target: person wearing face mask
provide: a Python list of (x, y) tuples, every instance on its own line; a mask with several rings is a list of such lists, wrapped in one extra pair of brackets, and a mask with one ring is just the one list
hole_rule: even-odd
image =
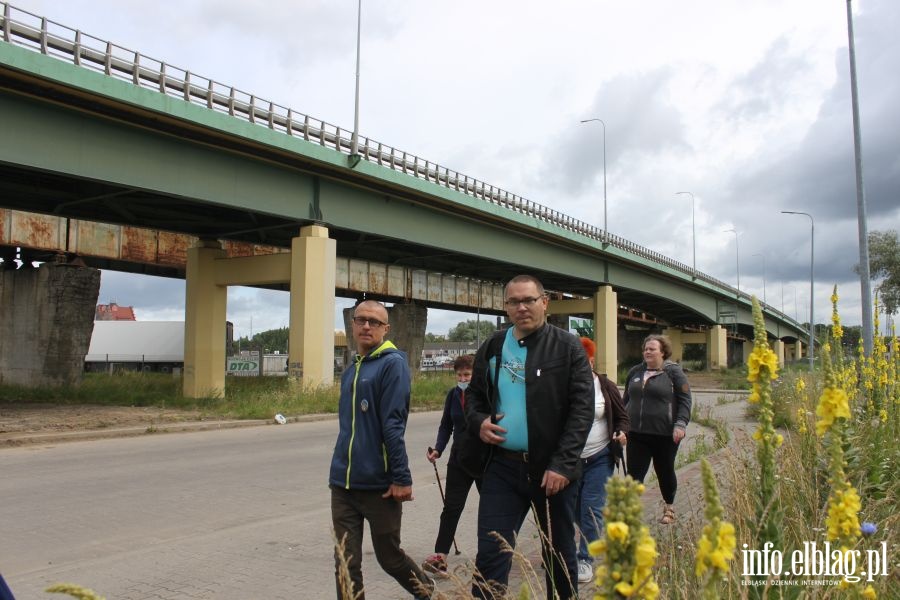
[(439, 529), (434, 548), (434, 553), (427, 557), (422, 566), (424, 571), (441, 576), (447, 576), (447, 556), (454, 539), (459, 520), (464, 509), (468, 494), (473, 483), (480, 489), (480, 480), (473, 477), (461, 468), (456, 459), (457, 442), (466, 428), (466, 422), (464, 409), (466, 390), (472, 377), (474, 359), (473, 355), (464, 355), (457, 358), (453, 363), (458, 385), (451, 389), (447, 394), (434, 448), (427, 448), (426, 457), (433, 465), (441, 457), (452, 435), (454, 443), (451, 447), (447, 465), (444, 507), (441, 514)]

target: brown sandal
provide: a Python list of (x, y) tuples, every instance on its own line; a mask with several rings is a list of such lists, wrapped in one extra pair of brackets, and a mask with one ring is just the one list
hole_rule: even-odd
[(667, 525), (672, 524), (675, 520), (675, 512), (673, 507), (669, 505), (666, 505), (662, 516), (659, 520), (659, 524)]

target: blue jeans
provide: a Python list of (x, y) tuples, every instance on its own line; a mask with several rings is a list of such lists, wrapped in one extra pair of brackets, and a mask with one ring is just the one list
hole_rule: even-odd
[[(577, 597), (577, 567), (574, 524), (577, 481), (572, 482), (560, 492), (548, 498), (541, 487), (541, 481), (532, 479), (528, 474), (528, 463), (495, 454), (488, 466), (482, 480), (478, 516), (478, 547), (476, 559), (477, 576), (471, 592), (475, 598), (501, 597), (486, 590), (484, 585), (505, 594), (512, 562), (512, 554), (502, 549), (501, 543), (493, 534), (498, 534), (514, 549), (517, 535), (530, 509), (532, 509), (542, 532), (542, 558), (545, 566), (547, 597), (553, 599), (556, 593), (563, 600)], [(551, 547), (545, 541), (549, 534)], [(549, 511), (550, 533), (547, 526)]]
[(608, 447), (582, 461), (583, 474), (581, 479), (578, 483), (578, 501), (579, 521), (581, 532), (578, 553), (578, 560), (593, 563), (593, 560), (588, 552), (587, 543), (599, 539), (603, 536), (603, 520), (602, 511), (605, 506), (607, 497), (605, 487), (607, 481), (612, 474), (614, 467), (613, 458)]

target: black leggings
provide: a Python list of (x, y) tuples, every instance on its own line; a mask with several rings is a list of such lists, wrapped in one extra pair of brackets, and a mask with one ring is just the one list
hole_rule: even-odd
[(627, 444), (626, 449), (628, 474), (637, 481), (643, 482), (652, 460), (662, 496), (666, 504), (673, 504), (677, 488), (677, 479), (675, 471), (675, 458), (678, 448), (671, 435), (667, 436), (629, 432), (627, 436)]

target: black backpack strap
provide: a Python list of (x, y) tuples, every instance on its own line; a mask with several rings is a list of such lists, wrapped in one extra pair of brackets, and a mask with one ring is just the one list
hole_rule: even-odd
[(491, 354), (495, 357), (494, 377), (493, 379), (490, 397), (491, 411), (491, 423), (497, 423), (497, 408), (499, 401), (499, 376), (502, 357), (502, 348), (505, 337), (505, 332), (504, 335), (498, 335), (492, 342)]

